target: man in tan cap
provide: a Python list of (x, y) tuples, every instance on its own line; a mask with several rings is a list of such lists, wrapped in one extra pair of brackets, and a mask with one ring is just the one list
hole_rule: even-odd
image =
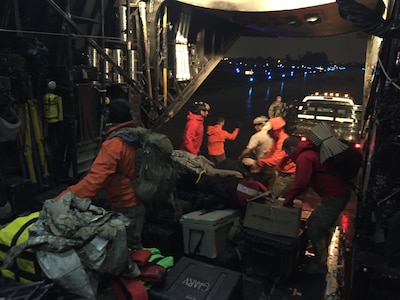
[(352, 185), (338, 176), (334, 168), (329, 162), (325, 162), (328, 158), (343, 151), (347, 147), (334, 136), (333, 132), (327, 124), (321, 123), (310, 130), (305, 141), (298, 141), (297, 145), (293, 144), (283, 148), (292, 160), (296, 163), (296, 172), (294, 182), (287, 193), (283, 205), (289, 207), (293, 207), (293, 201), (310, 187), (321, 197), (320, 202), (309, 218), (307, 233), (315, 254), (315, 262), (303, 266), (302, 270), (307, 273), (314, 274), (325, 274), (327, 271), (327, 266), (328, 248), (331, 236), (331, 231), (334, 226), (337, 219), (349, 200), (351, 195)]
[(253, 120), (253, 122), (256, 132), (250, 138), (248, 143), (246, 147), (239, 156), (238, 159), (240, 161), (246, 157), (250, 159), (246, 160), (242, 162), (247, 165), (250, 164), (254, 164), (257, 159), (264, 156), (264, 154), (272, 147), (273, 140), (267, 133), (271, 126), (268, 122), (268, 118), (262, 115), (257, 117)]

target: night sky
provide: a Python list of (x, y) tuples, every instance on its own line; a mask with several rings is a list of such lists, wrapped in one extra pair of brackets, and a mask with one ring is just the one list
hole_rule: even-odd
[(284, 58), (286, 54), (290, 54), (294, 60), (308, 51), (315, 52), (325, 52), (330, 61), (347, 63), (350, 62), (364, 62), (367, 39), (366, 35), (362, 33), (350, 33), (352, 34), (339, 35), (330, 37), (310, 38), (288, 38), (284, 37), (274, 38), (246, 37), (242, 37), (231, 47), (226, 56), (233, 57), (265, 57)]

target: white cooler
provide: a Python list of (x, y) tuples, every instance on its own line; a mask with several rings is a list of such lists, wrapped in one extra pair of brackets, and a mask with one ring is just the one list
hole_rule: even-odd
[(195, 254), (211, 258), (215, 258), (225, 249), (227, 240), (228, 233), (232, 226), (234, 220), (239, 214), (239, 210), (227, 209), (222, 210), (217, 210), (209, 212), (202, 210), (196, 211), (183, 215), (180, 220), (183, 227), (183, 231), (184, 253), (191, 255)]

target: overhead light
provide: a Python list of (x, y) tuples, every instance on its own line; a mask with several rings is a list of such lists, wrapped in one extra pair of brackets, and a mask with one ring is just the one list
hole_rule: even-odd
[(287, 24), (294, 27), (298, 27), (302, 25), (302, 22), (295, 16), (289, 16), (291, 17), (286, 17), (285, 20)]
[(305, 20), (310, 24), (317, 24), (321, 22), (321, 19), (318, 14), (314, 13), (310, 14), (306, 14), (304, 17)]

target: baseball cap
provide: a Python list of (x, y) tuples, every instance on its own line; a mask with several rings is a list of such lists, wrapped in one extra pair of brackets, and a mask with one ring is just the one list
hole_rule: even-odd
[(256, 117), (253, 121), (254, 126), (255, 125), (259, 124), (263, 124), (267, 122), (268, 120), (269, 119), (265, 116), (260, 116)]

